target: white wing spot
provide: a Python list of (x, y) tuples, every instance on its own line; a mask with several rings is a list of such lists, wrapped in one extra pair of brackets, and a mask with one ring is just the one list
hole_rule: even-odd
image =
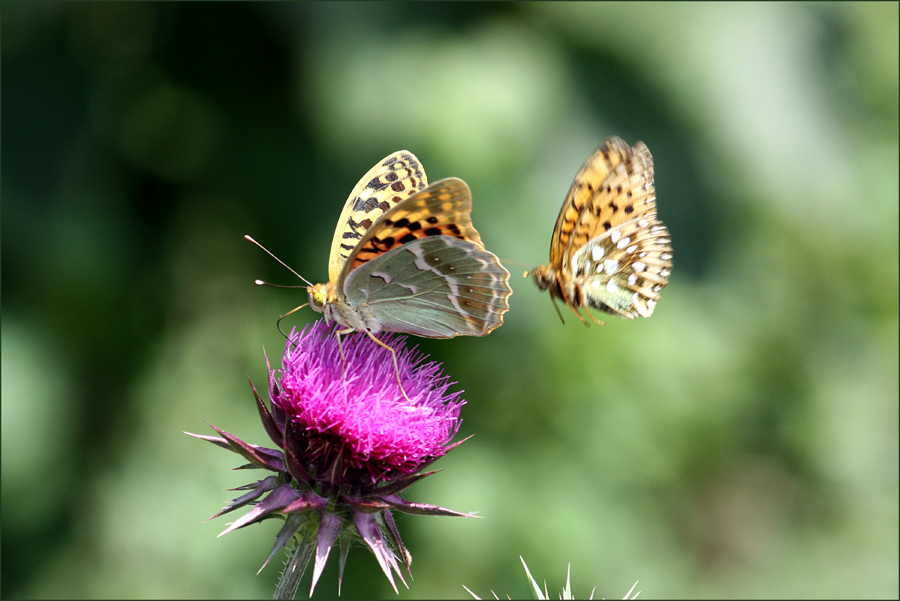
[(628, 276), (627, 281), (629, 286), (634, 286), (636, 283), (638, 278), (637, 274), (633, 273)]
[(627, 236), (620, 239), (617, 245), (617, 249), (622, 249), (629, 245), (631, 241), (630, 237)]
[(613, 244), (617, 243), (621, 236), (621, 232), (617, 230), (613, 230), (610, 234), (610, 239)]
[(410, 291), (411, 294), (416, 295), (420, 293), (421, 289), (419, 286), (413, 284), (409, 284), (398, 282), (398, 285)]
[(630, 245), (626, 250), (626, 251), (628, 254), (632, 254), (637, 250), (638, 246), (636, 245)]
[(381, 279), (387, 284), (391, 284), (393, 277), (389, 273), (385, 272), (378, 271), (374, 271), (371, 273), (372, 277), (376, 277)]
[[(645, 304), (638, 301), (640, 300), (636, 298), (634, 300), (634, 306), (637, 313), (643, 317), (650, 317), (653, 309), (651, 305), (649, 304), (653, 302), (648, 300)], [(635, 292), (635, 297), (637, 294)]]
[(605, 249), (602, 246), (598, 245), (593, 247), (591, 252), (593, 260), (596, 262), (600, 261), (605, 253)]
[(632, 266), (633, 270), (638, 273), (642, 272), (647, 268), (646, 263), (642, 262), (635, 262)]
[(619, 289), (617, 285), (614, 280), (610, 279), (607, 283), (606, 286), (606, 290), (611, 293), (616, 293)]
[(619, 267), (619, 263), (618, 260), (612, 259), (606, 259), (604, 262), (604, 269), (607, 274), (611, 275), (617, 271)]

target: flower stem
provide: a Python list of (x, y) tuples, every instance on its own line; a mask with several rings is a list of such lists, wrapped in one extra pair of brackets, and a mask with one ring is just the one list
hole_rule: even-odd
[(304, 537), (295, 547), (282, 573), (273, 598), (277, 600), (289, 600), (294, 599), (301, 580), (310, 559), (315, 550), (315, 545), (308, 537)]

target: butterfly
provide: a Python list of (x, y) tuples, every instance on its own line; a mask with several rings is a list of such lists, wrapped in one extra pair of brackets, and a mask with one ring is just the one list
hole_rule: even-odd
[(393, 353), (393, 349), (379, 341), (376, 335), (383, 331), (406, 333), (429, 338), (450, 338), (459, 335), (484, 336), (502, 324), (512, 290), (508, 285), (509, 273), (492, 253), (486, 250), (471, 220), (472, 199), (469, 187), (462, 179), (451, 177), (428, 185), (424, 170), (416, 157), (408, 151), (398, 151), (378, 162), (355, 186), (346, 201), (333, 236), (328, 265), (329, 282), (307, 286), (310, 307), (344, 328), (338, 335), (356, 331), (363, 332)]
[(580, 311), (584, 311), (595, 323), (604, 324), (590, 313), (591, 308), (630, 319), (651, 316), (659, 299), (659, 293), (668, 282), (672, 267), (672, 251), (670, 235), (665, 225), (657, 217), (652, 155), (644, 142), (637, 142), (633, 148), (618, 137), (611, 137), (587, 159), (573, 181), (559, 214), (551, 239), (550, 264), (537, 267), (531, 272), (539, 289), (549, 291), (561, 319), (556, 299), (562, 299), (583, 323), (587, 323)]

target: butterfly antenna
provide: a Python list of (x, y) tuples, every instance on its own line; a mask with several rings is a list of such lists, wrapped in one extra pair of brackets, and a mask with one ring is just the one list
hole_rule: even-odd
[[(314, 286), (311, 283), (276, 256), (252, 237), (246, 234), (243, 238), (253, 243), (263, 250), (293, 274), (306, 283), (307, 286)], [(255, 282), (259, 285), (273, 285), (258, 280)]]
[(498, 261), (502, 264), (522, 266), (528, 266), (529, 264), (525, 262), (513, 259), (507, 259), (498, 257)]
[(268, 282), (258, 279), (253, 282), (257, 285), (262, 286), (266, 286), (282, 288), (289, 289), (296, 289), (300, 288), (307, 289), (310, 287), (309, 286), (303, 285), (286, 285), (276, 284)]

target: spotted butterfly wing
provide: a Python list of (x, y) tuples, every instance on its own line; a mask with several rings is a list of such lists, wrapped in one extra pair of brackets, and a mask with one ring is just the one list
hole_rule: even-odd
[(383, 330), (415, 334), (422, 337), (447, 338), (459, 335), (484, 336), (501, 324), (511, 292), (508, 283), (509, 274), (492, 253), (486, 251), (471, 221), (471, 194), (466, 183), (456, 177), (437, 182), (400, 202), (381, 215), (365, 232), (344, 262), (337, 280), (310, 288), (310, 306), (347, 328), (376, 334)]
[(354, 187), (345, 203), (337, 223), (329, 256), (329, 280), (336, 280), (346, 260), (364, 234), (380, 216), (401, 201), (427, 186), (427, 178), (423, 167), (415, 155), (409, 151), (401, 150), (388, 155), (369, 170)]
[(595, 321), (588, 309), (592, 308), (631, 319), (638, 316), (649, 317), (655, 308), (661, 290), (668, 282), (672, 266), (672, 251), (669, 233), (664, 224), (657, 219), (652, 156), (644, 143), (638, 142), (633, 148), (617, 137), (613, 137), (588, 158), (576, 176), (560, 211), (551, 241), (550, 264), (538, 267), (532, 273), (539, 288), (550, 291), (551, 299), (561, 298), (585, 324), (580, 309)]

